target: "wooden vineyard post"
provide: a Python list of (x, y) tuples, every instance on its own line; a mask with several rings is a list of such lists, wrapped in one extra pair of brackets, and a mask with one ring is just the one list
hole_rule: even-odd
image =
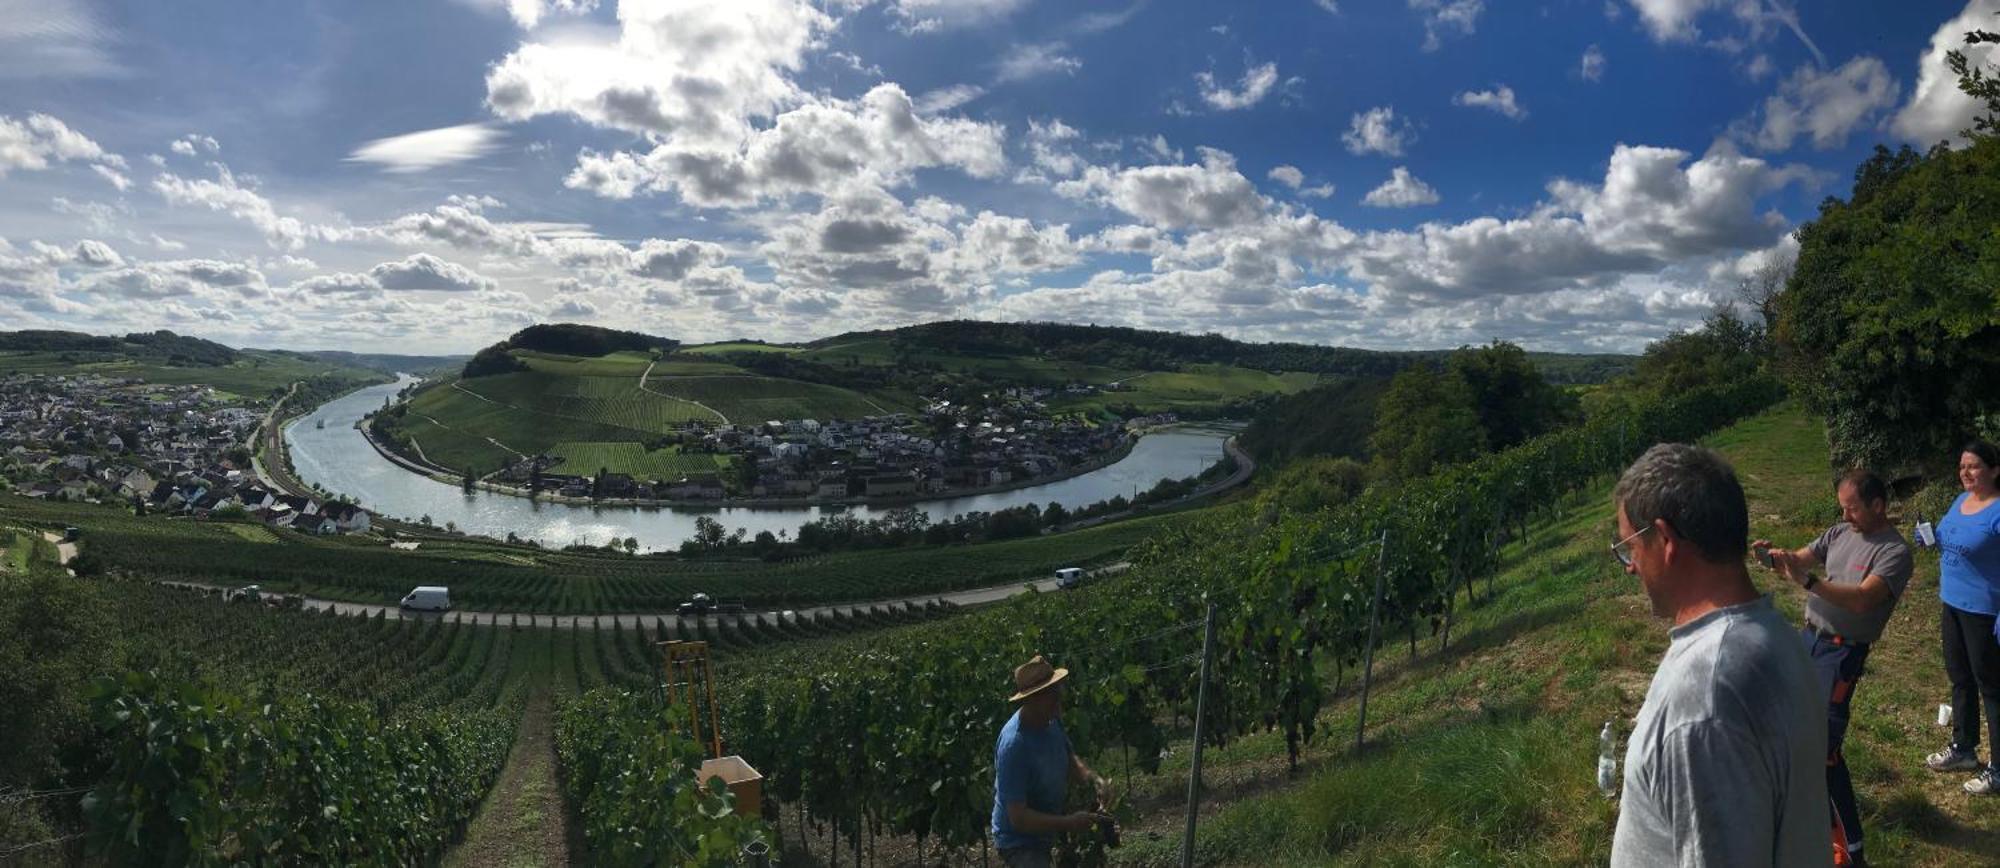
[(1181, 868), (1191, 868), (1193, 861), (1194, 841), (1199, 803), (1206, 695), (1208, 687), (1213, 650), (1215, 618), (1215, 603), (1209, 602), (1206, 609), (1203, 647), (1197, 694), (1197, 702), (1194, 726), (1194, 744), (1191, 763), (1186, 823), (1181, 858)]
[(1377, 637), (1379, 603), (1382, 596), (1386, 569), (1386, 545), (1388, 534), (1386, 528), (1379, 538), (1378, 570), (1370, 606), (1368, 639), (1366, 648), (1364, 675), (1359, 704), (1355, 751), (1359, 753), (1363, 746), (1366, 724), (1368, 698), (1372, 679), (1372, 663)]

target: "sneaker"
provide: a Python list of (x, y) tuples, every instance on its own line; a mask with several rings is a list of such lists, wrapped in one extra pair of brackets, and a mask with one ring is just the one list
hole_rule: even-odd
[(1925, 760), (1926, 767), (1935, 772), (1959, 771), (1978, 769), (1980, 765), (1974, 752), (1960, 749), (1955, 746), (1951, 746), (1944, 750), (1928, 755)]
[(1995, 768), (1989, 767), (1982, 770), (1974, 777), (1963, 784), (1963, 789), (1970, 794), (1981, 795), (2000, 794), (2000, 772), (1996, 772)]

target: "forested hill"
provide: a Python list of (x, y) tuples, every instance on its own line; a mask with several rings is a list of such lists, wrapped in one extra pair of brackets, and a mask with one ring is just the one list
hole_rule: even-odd
[(219, 366), (234, 363), (238, 357), (238, 351), (219, 343), (162, 330), (148, 333), (131, 333), (123, 337), (97, 336), (76, 332), (48, 330), (24, 330), (12, 332), (0, 332), (0, 351), (90, 354), (181, 365)]
[(482, 349), (465, 364), (463, 375), (468, 378), (506, 373), (525, 369), (525, 365), (509, 351), (525, 351), (567, 356), (596, 358), (622, 351), (649, 351), (670, 352), (680, 345), (677, 340), (634, 332), (573, 323), (531, 325), (516, 332), (505, 340)]
[[(1192, 364), (1222, 364), (1268, 371), (1293, 371), (1366, 377), (1388, 377), (1419, 361), (1442, 362), (1450, 350), (1393, 352), (1297, 343), (1251, 343), (1215, 334), (1193, 335), (1122, 327), (1031, 322), (1019, 323), (954, 320), (909, 326), (886, 331), (849, 333), (813, 342), (813, 347), (832, 347), (864, 340), (887, 340), (910, 353), (939, 352), (964, 356), (1012, 357), (1021, 356), (1053, 358), (1121, 368), (1156, 371), (1177, 370)], [(1552, 383), (1599, 383), (1631, 371), (1637, 360), (1634, 356), (1531, 353), (1530, 358)]]

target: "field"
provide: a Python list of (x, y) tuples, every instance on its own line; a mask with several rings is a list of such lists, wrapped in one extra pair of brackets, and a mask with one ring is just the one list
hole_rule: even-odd
[(1133, 405), (1149, 412), (1207, 406), (1266, 393), (1288, 394), (1305, 390), (1318, 382), (1318, 375), (1296, 372), (1277, 374), (1237, 367), (1216, 365), (1194, 365), (1183, 371), (1137, 373), (1124, 381), (1127, 390), (1058, 398), (1051, 408), (1063, 410), (1092, 410), (1115, 406)]
[(109, 377), (139, 377), (150, 383), (177, 385), (195, 384), (213, 386), (216, 390), (254, 400), (267, 399), (296, 381), (331, 373), (384, 382), (388, 378), (367, 370), (327, 362), (306, 360), (287, 354), (244, 349), (236, 362), (219, 366), (178, 366), (124, 359), (102, 359), (101, 354), (48, 352), (0, 352), (0, 376), (16, 372), (61, 375), (92, 374)]
[(734, 464), (731, 456), (700, 453), (682, 454), (670, 448), (648, 452), (641, 444), (627, 441), (609, 443), (563, 442), (550, 447), (547, 453), (565, 460), (558, 468), (562, 472), (596, 475), (599, 468), (619, 468), (640, 478), (674, 480), (691, 474), (725, 472)]
[(1200, 512), (1142, 518), (1060, 534), (992, 543), (839, 553), (779, 563), (744, 560), (688, 560), (669, 555), (628, 556), (594, 552), (563, 552), (450, 537), (423, 541), (417, 551), (396, 551), (380, 540), (276, 534), (277, 544), (244, 538), (263, 528), (227, 522), (132, 515), (122, 508), (43, 502), (0, 494), (0, 524), (41, 528), (82, 527), (87, 535), (82, 549), (108, 569), (218, 585), (261, 584), (269, 588), (357, 602), (393, 603), (416, 584), (451, 586), (455, 605), (468, 610), (554, 614), (669, 611), (696, 591), (759, 606), (794, 606), (928, 594), (1047, 577), (1056, 567), (1110, 562), (1168, 522), (1199, 521)]
[(789, 346), (740, 341), (681, 346), (677, 348), (677, 352), (695, 354), (718, 354), (736, 352), (746, 352), (792, 354), (802, 352), (801, 348)]
[(732, 365), (676, 355), (656, 361), (648, 354), (624, 351), (599, 358), (580, 358), (514, 350), (529, 370), (448, 382), (425, 390), (412, 399), (404, 423), (426, 459), (441, 466), (485, 474), (523, 456), (564, 451), (573, 462), (565, 471), (595, 474), (600, 467), (646, 479), (673, 479), (693, 470), (712, 469), (715, 462), (644, 450), (643, 445), (692, 422), (755, 424), (771, 419), (854, 418), (901, 410), (840, 387), (752, 375)]

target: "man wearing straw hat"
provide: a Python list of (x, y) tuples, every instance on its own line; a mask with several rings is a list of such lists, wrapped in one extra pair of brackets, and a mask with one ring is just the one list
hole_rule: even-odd
[(1060, 722), (1066, 668), (1055, 668), (1039, 655), (1014, 670), (1015, 693), (1008, 700), (1020, 706), (1004, 726), (997, 741), (995, 763), (995, 795), (991, 831), (1003, 863), (1011, 868), (1049, 868), (1056, 833), (1090, 831), (1103, 816), (1089, 811), (1063, 813), (1069, 782), (1088, 782), (1096, 788), (1101, 804), (1109, 804), (1109, 785), (1077, 756)]

